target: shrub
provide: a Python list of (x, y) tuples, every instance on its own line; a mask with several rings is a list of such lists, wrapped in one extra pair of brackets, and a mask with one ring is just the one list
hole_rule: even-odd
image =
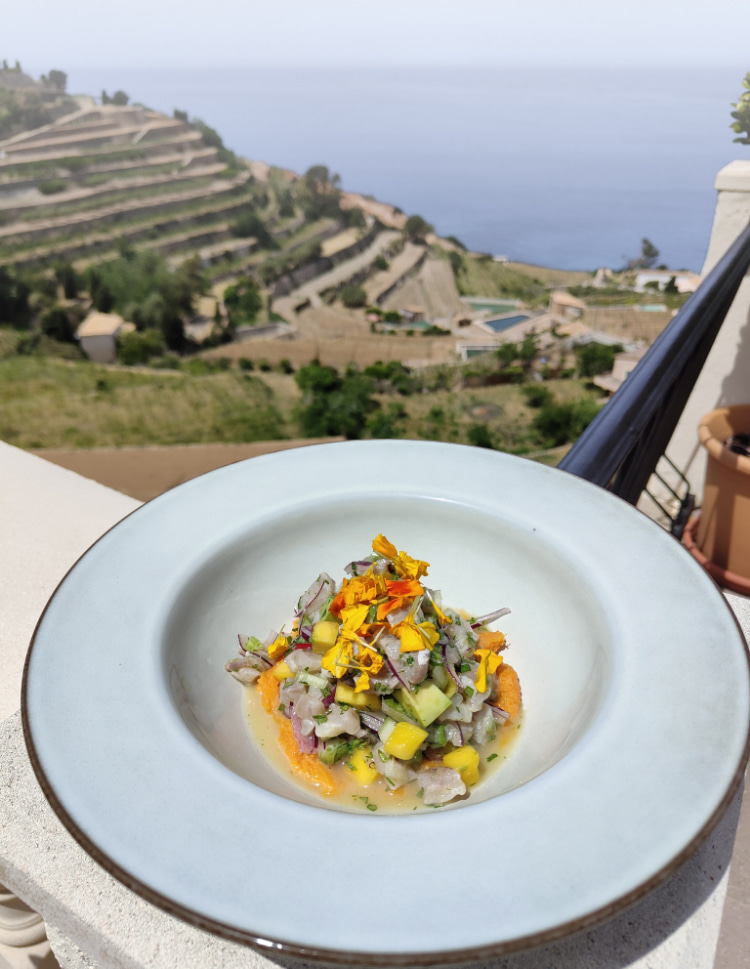
[(238, 364), (239, 368), (244, 371), (250, 371), (254, 370), (254, 361), (248, 358), (243, 357), (239, 359)]
[(243, 211), (230, 225), (230, 232), (237, 238), (248, 238), (252, 237), (256, 239), (260, 248), (266, 249), (278, 247), (262, 219), (252, 211)]
[(592, 342), (587, 344), (578, 350), (578, 364), (581, 377), (592, 377), (599, 374), (608, 372), (612, 370), (616, 351), (621, 350), (621, 346), (613, 346)]
[(588, 398), (583, 398), (567, 403), (561, 403), (549, 402), (543, 405), (541, 409), (534, 419), (533, 426), (544, 444), (548, 446), (560, 446), (578, 438), (598, 413), (599, 407), (594, 401)]
[(59, 306), (55, 306), (45, 312), (40, 319), (40, 327), (43, 334), (61, 342), (74, 342), (75, 337), (69, 316), (65, 309)]
[(367, 422), (367, 429), (371, 437), (380, 439), (400, 437), (402, 431), (397, 422), (404, 420), (408, 415), (402, 404), (398, 403), (389, 404), (387, 411), (377, 411), (371, 415)]
[(258, 284), (251, 277), (247, 277), (226, 288), (223, 295), (224, 302), (228, 312), (230, 321), (234, 326), (244, 323), (254, 323), (263, 305), (263, 302)]
[(304, 396), (296, 411), (296, 415), (305, 436), (312, 437), (334, 435), (343, 435), (350, 439), (360, 438), (367, 427), (367, 417), (379, 407), (371, 396), (374, 389), (373, 381), (351, 366), (342, 378), (333, 367), (324, 366), (315, 360), (297, 372), (295, 379)]
[(156, 369), (162, 369), (179, 370), (181, 367), (181, 362), (179, 357), (174, 354), (166, 354), (162, 356), (152, 358), (149, 362), (149, 366)]
[(464, 268), (464, 260), (460, 253), (454, 250), (449, 252), (448, 257), (454, 274), (456, 275)]
[(355, 206), (347, 211), (345, 214), (347, 223), (351, 227), (362, 228), (366, 226), (366, 220), (363, 212), (361, 208)]
[(364, 289), (360, 286), (346, 285), (340, 291), (341, 300), (347, 308), (358, 308), (367, 305), (367, 295)]
[(143, 331), (135, 331), (121, 335), (118, 340), (117, 353), (119, 361), (128, 366), (144, 364), (148, 362), (151, 357), (163, 355), (164, 343), (161, 331), (154, 329), (147, 329)]
[(381, 271), (386, 271), (389, 267), (389, 263), (387, 259), (380, 253), (373, 261), (373, 266), (377, 269)]
[(552, 395), (548, 388), (538, 384), (536, 385), (529, 385), (522, 388), (522, 391), (525, 397), (528, 406), (534, 408), (540, 408), (545, 405), (551, 403), (553, 399)]
[(58, 178), (54, 178), (39, 182), (37, 186), (40, 192), (45, 195), (50, 195), (62, 192), (66, 189), (67, 184), (64, 179)]
[(424, 237), (433, 231), (433, 226), (427, 222), (420, 215), (412, 215), (406, 221), (404, 228), (405, 233), (410, 240), (417, 242), (424, 241)]
[(278, 362), (278, 368), (279, 372), (285, 374), (289, 375), (294, 373), (294, 367), (291, 362), (288, 358), (284, 358)]
[(467, 439), (470, 444), (477, 447), (490, 449), (494, 449), (494, 443), (488, 427), (485, 423), (477, 423), (470, 426), (467, 432)]

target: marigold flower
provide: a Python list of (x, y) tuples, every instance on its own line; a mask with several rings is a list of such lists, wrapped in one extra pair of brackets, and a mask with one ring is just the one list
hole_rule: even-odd
[(475, 657), (479, 660), (479, 665), (475, 679), (476, 688), (478, 692), (485, 692), (487, 688), (487, 681), (488, 675), (493, 675), (503, 662), (503, 658), (489, 649), (476, 649), (474, 652)]

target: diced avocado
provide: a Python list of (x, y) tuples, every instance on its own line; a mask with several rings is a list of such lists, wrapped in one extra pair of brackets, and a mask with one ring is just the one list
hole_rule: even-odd
[(376, 711), (381, 709), (381, 698), (374, 693), (368, 692), (363, 692), (357, 693), (354, 688), (340, 682), (336, 686), (335, 700), (339, 703), (344, 703), (359, 709)]
[(384, 743), (386, 742), (395, 728), (396, 722), (388, 716), (378, 731), (379, 739)]
[(433, 680), (439, 688), (447, 697), (451, 698), (456, 693), (457, 689), (456, 684), (444, 666), (438, 666), (433, 669), (431, 676)]
[(339, 624), (336, 622), (327, 620), (316, 623), (313, 629), (311, 639), (312, 647), (314, 652), (322, 655), (335, 645), (338, 636)]
[(451, 706), (451, 700), (438, 687), (434, 682), (427, 680), (412, 693), (407, 692), (404, 688), (399, 688), (394, 694), (399, 702), (403, 707), (407, 714), (411, 715), (421, 726), (425, 728), (434, 721), (437, 717)]
[(382, 710), (396, 722), (408, 722), (413, 723), (415, 718), (412, 714), (408, 714), (396, 700), (393, 696), (387, 696), (382, 698)]

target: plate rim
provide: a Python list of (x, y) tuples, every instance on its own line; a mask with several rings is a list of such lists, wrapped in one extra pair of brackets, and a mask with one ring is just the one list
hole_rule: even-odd
[[(635, 887), (602, 906), (549, 928), (493, 943), (458, 948), (413, 952), (334, 948), (303, 944), (247, 930), (196, 910), (160, 892), (118, 863), (86, 833), (69, 812), (47, 776), (33, 738), (28, 696), (31, 660), (38, 633), (48, 610), (71, 574), (88, 554), (113, 531), (144, 508), (164, 497), (159, 495), (134, 509), (101, 534), (71, 565), (53, 591), (35, 625), (24, 662), (21, 695), (21, 718), (24, 739), (33, 771), (46, 799), (69, 834), (105, 871), (138, 896), (170, 915), (197, 928), (229, 941), (247, 945), (261, 953), (344, 966), (417, 966), (422, 967), (469, 963), (509, 955), (552, 943), (599, 924), (624, 911), (667, 881), (697, 850), (710, 836), (726, 812), (740, 787), (750, 755), (750, 721), (746, 729), (743, 750), (731, 779), (715, 809), (686, 845), (659, 869)], [(723, 591), (709, 574), (701, 571), (723, 601), (739, 635), (750, 681), (750, 650), (739, 621), (724, 597)], [(464, 446), (442, 442), (359, 441), (358, 445), (422, 445), (475, 450)], [(287, 452), (346, 447), (350, 442), (335, 442), (273, 452), (259, 457), (266, 460)], [(175, 491), (230, 467), (256, 460), (242, 459), (200, 475), (170, 491)], [(604, 490), (577, 476), (562, 472), (598, 493)], [(699, 568), (686, 548), (679, 545), (689, 561)], [(520, 457), (503, 454), (504, 458), (522, 461)], [(548, 473), (561, 470), (544, 468)]]

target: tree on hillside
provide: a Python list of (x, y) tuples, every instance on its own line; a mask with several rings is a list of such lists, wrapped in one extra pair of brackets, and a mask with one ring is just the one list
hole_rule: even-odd
[(75, 342), (75, 333), (69, 315), (63, 307), (59, 306), (54, 306), (45, 312), (40, 319), (40, 327), (43, 333), (60, 342)]
[(412, 215), (406, 221), (404, 228), (405, 233), (410, 240), (414, 242), (423, 242), (426, 235), (433, 231), (433, 226), (427, 222), (420, 215)]
[(735, 120), (730, 126), (732, 130), (740, 136), (733, 139), (734, 143), (746, 144), (750, 144), (750, 72), (748, 72), (742, 82), (743, 86), (745, 90), (736, 103), (731, 104), (736, 110), (730, 113)]
[(129, 100), (129, 96), (122, 90), (118, 90), (113, 94), (112, 99), (112, 103), (117, 106), (126, 106)]
[(29, 324), (31, 313), (29, 302), (30, 288), (23, 280), (18, 278), (5, 268), (0, 266), (0, 324), (9, 324), (13, 326), (25, 328)]
[(278, 245), (271, 235), (265, 223), (249, 206), (248, 208), (240, 212), (236, 219), (230, 224), (230, 230), (233, 235), (239, 238), (255, 238), (260, 249), (277, 249)]
[(51, 70), (47, 76), (47, 80), (50, 86), (55, 87), (59, 92), (63, 93), (66, 91), (67, 81), (67, 75), (65, 72), (58, 70)]
[(224, 302), (229, 314), (230, 321), (233, 325), (252, 324), (256, 319), (258, 314), (262, 308), (263, 302), (257, 282), (248, 277), (226, 288), (223, 295)]
[(303, 394), (303, 398), (295, 413), (305, 436), (312, 437), (335, 435), (343, 435), (350, 439), (358, 439), (366, 430), (368, 416), (380, 406), (371, 396), (374, 390), (374, 382), (353, 367), (349, 367), (342, 379), (334, 367), (324, 366), (316, 360), (298, 370), (295, 380)]
[(659, 256), (659, 251), (648, 238), (644, 237), (641, 242), (641, 253), (637, 258), (629, 260), (626, 267), (631, 270), (636, 270), (649, 269), (655, 265)]
[(340, 176), (336, 174), (331, 174), (325, 165), (314, 165), (308, 169), (303, 178), (304, 189), (301, 200), (307, 218), (312, 220), (324, 217), (341, 218), (340, 202)]

